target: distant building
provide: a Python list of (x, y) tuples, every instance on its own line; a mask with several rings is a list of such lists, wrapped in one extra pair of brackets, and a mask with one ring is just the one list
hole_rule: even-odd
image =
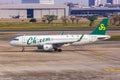
[(104, 7), (113, 8), (120, 8), (120, 0), (107, 0), (107, 4), (104, 5)]
[(104, 7), (113, 8), (120, 8), (120, 4), (105, 4)]
[(85, 17), (93, 15), (100, 16), (107, 17), (113, 14), (120, 14), (120, 8), (111, 8), (103, 7), (105, 8), (101, 7), (103, 8), (99, 7), (94, 7), (96, 8), (72, 8), (71, 11), (71, 15), (76, 16)]
[(40, 4), (54, 4), (55, 2), (55, 0), (40, 0)]
[(55, 2), (55, 0), (22, 0), (22, 3), (32, 4), (32, 3), (45, 4), (54, 4)]
[(89, 5), (90, 7), (95, 6), (100, 6), (98, 5), (102, 4), (102, 0), (89, 0)]
[(102, 0), (95, 0), (95, 6), (100, 6), (98, 5), (102, 4)]
[(120, 2), (119, 0), (113, 0), (113, 4), (120, 4), (119, 2)]
[(114, 4), (120, 4), (120, 0), (107, 0), (107, 3)]
[(55, 15), (59, 17), (57, 18), (60, 18), (64, 16), (68, 16), (69, 12), (68, 14), (69, 10), (68, 6), (64, 5), (57, 5), (59, 4), (55, 5), (57, 4), (51, 5), (43, 4), (45, 5), (41, 4), (11, 4), (7, 5), (9, 4), (3, 4), (5, 5), (0, 5), (0, 18), (17, 18), (15, 17), (24, 18), (41, 18), (45, 15)]
[(40, 0), (22, 0), (22, 3), (40, 3)]
[(89, 0), (89, 5), (90, 7), (95, 5), (95, 0)]
[(107, 0), (107, 3), (113, 4), (113, 0)]

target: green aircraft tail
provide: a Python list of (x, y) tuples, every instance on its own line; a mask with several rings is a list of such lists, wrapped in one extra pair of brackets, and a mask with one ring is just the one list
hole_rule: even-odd
[(104, 18), (96, 28), (92, 33), (89, 34), (94, 35), (105, 35), (106, 34), (106, 30), (108, 26), (108, 18)]

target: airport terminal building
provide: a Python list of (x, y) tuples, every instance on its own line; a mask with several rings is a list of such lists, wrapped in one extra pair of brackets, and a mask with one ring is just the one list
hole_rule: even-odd
[(68, 8), (70, 7), (66, 5), (50, 4), (1, 4), (0, 7), (0, 18), (12, 18), (16, 16), (19, 16), (19, 18), (41, 18), (45, 15), (55, 15), (59, 17), (57, 18), (60, 18), (64, 16), (72, 16), (70, 15), (84, 17), (92, 15), (103, 16), (107, 17), (108, 16), (112, 15), (113, 14), (120, 14), (120, 8), (114, 8), (100, 7), (90, 8), (92, 7), (84, 8), (78, 8), (74, 7), (76, 8), (72, 7), (74, 8)]
[(103, 8), (99, 7), (95, 7), (97, 8), (72, 8), (70, 14), (71, 12), (71, 15), (84, 17), (92, 15), (100, 16), (107, 17), (113, 14), (120, 14), (120, 8), (113, 8), (101, 7)]
[(5, 4), (4, 5), (0, 5), (0, 18), (13, 18), (11, 17), (19, 15), (21, 19), (22, 18), (41, 18), (45, 15), (55, 15), (59, 17), (57, 18), (61, 18), (63, 16), (68, 16), (69, 12), (69, 10), (68, 6), (64, 5), (51, 4), (47, 5), (49, 4), (7, 4), (9, 5)]

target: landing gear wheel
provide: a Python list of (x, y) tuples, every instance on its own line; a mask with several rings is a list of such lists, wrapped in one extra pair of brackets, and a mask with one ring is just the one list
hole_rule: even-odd
[(54, 51), (62, 52), (62, 49), (54, 48)]
[(54, 51), (58, 51), (58, 49), (56, 48), (54, 48)]
[(62, 52), (62, 49), (58, 49), (58, 52)]

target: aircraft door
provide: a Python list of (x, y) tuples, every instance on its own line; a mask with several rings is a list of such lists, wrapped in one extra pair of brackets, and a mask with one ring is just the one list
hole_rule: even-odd
[(22, 44), (20, 45), (26, 45), (26, 41), (25, 43), (26, 39), (25, 41), (25, 36), (22, 36)]

